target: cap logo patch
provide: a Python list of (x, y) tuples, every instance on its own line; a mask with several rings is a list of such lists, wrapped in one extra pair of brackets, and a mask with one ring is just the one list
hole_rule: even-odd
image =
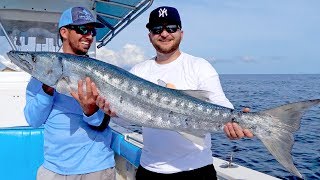
[(167, 11), (167, 9), (165, 8), (161, 9), (159, 9), (158, 13), (159, 11), (159, 17), (161, 17), (168, 16)]
[(77, 17), (77, 19), (83, 19), (89, 21), (94, 21), (93, 17), (91, 16), (90, 12), (86, 11), (88, 10), (83, 9), (82, 11), (78, 12)]

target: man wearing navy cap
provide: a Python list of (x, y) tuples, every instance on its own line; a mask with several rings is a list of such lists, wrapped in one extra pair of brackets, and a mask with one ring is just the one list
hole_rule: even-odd
[[(111, 139), (111, 130), (108, 125), (110, 117), (100, 110), (96, 104), (96, 99), (98, 95), (97, 89), (93, 82), (88, 78), (86, 80), (86, 87), (81, 80), (79, 84), (78, 92), (71, 93), (74, 98), (56, 92), (55, 89), (44, 84), (32, 77), (27, 87), (27, 101), (24, 111), (26, 119), (31, 126), (36, 127), (43, 125), (44, 129), (44, 163), (39, 167), (37, 175), (37, 180), (63, 180), (61, 179), (74, 180), (78, 179), (85, 180), (115, 180), (115, 168), (114, 153), (110, 147)], [(59, 23), (59, 32), (63, 47), (62, 48), (64, 53), (86, 56), (96, 34), (96, 28), (104, 27), (104, 25), (96, 21), (92, 13), (87, 9), (83, 7), (72, 7), (62, 13)], [(86, 89), (86, 93), (81, 92), (84, 87)]]
[[(156, 51), (156, 56), (149, 60), (138, 64), (131, 69), (131, 73), (157, 84), (164, 85), (169, 88), (189, 90), (203, 90), (211, 92), (208, 96), (212, 103), (230, 108), (234, 107), (225, 96), (221, 86), (218, 74), (209, 62), (202, 58), (196, 57), (180, 51), (179, 46), (183, 37), (182, 26), (180, 16), (176, 8), (164, 6), (157, 8), (150, 13), (149, 22), (145, 25), (149, 31), (149, 39)], [(158, 129), (143, 127), (143, 135), (144, 145), (141, 156), (140, 163), (136, 176), (136, 180), (149, 179), (164, 179), (168, 180), (183, 179), (208, 180), (217, 179), (215, 170), (212, 163), (211, 136), (209, 133), (203, 138), (204, 146), (196, 144), (188, 140), (177, 132), (168, 130)], [(245, 136), (249, 137), (253, 136), (251, 132), (247, 130), (243, 130), (235, 123), (228, 123), (224, 128), (226, 135), (231, 139), (237, 139)]]
[[(230, 108), (234, 107), (225, 96), (221, 86), (218, 74), (209, 62), (202, 58), (196, 57), (180, 51), (179, 46), (183, 37), (182, 25), (178, 10), (172, 7), (164, 6), (155, 9), (150, 13), (149, 22), (145, 25), (149, 31), (149, 39), (156, 51), (156, 56), (151, 59), (138, 64), (133, 67), (130, 72), (140, 77), (157, 84), (170, 88), (188, 90), (202, 90), (212, 92), (207, 94), (212, 103)], [(143, 147), (139, 166), (136, 175), (137, 180), (161, 179), (170, 180), (183, 179), (208, 180), (217, 179), (215, 170), (212, 163), (211, 136), (209, 132), (203, 139), (204, 145), (202, 146), (194, 143), (184, 137), (180, 133), (170, 130), (158, 129), (143, 127), (142, 130), (144, 147)], [(247, 129), (244, 130), (235, 123), (227, 123), (224, 128), (225, 134), (231, 139), (238, 139), (244, 137), (253, 137), (253, 134)], [(116, 112), (109, 108), (109, 104), (107, 100), (98, 96), (97, 101), (98, 106), (111, 116), (115, 116)]]

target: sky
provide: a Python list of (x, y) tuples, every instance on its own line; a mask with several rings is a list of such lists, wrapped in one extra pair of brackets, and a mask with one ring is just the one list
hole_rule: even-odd
[[(184, 52), (206, 59), (214, 66), (218, 73), (223, 74), (316, 74), (320, 73), (320, 57), (319, 53), (320, 43), (320, 1), (316, 0), (259, 0), (174, 0), (155, 0), (152, 6), (112, 40), (105, 48), (121, 57), (121, 53), (127, 56), (119, 59), (128, 64), (130, 56), (124, 53), (125, 49), (135, 52), (132, 61), (134, 65), (139, 58), (136, 57), (138, 52), (142, 53), (139, 57), (149, 58), (154, 56), (155, 52), (148, 39), (146, 25), (149, 14), (153, 9), (165, 5), (176, 7), (180, 13), (184, 35), (180, 49)], [(103, 49), (99, 49), (97, 57), (108, 60), (111, 56), (104, 56)], [(123, 62), (117, 62), (119, 66)]]
[(149, 13), (154, 9), (163, 5), (176, 7), (180, 13), (184, 35), (180, 48), (181, 51), (206, 59), (212, 64), (219, 74), (320, 74), (320, 56), (319, 52), (320, 42), (320, 13), (318, 12), (320, 8), (320, 1), (314, 0), (240, 0), (155, 0), (151, 7), (135, 20), (104, 47), (97, 50), (97, 59), (105, 61), (116, 65), (128, 69), (137, 63), (150, 58), (155, 55), (155, 51), (149, 41), (148, 36), (148, 32), (144, 25), (148, 22)]

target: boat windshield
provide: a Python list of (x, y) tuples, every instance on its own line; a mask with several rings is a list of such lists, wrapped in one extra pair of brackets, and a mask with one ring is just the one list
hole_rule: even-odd
[(96, 1), (83, 0), (75, 2), (71, 1), (61, 1), (43, 0), (41, 4), (36, 0), (29, 0), (27, 4), (24, 0), (1, 0), (0, 5), (0, 71), (16, 71), (20, 69), (10, 62), (6, 54), (9, 50), (32, 51), (51, 51), (56, 52), (61, 49), (61, 41), (58, 32), (58, 20), (61, 14), (67, 7), (78, 6), (84, 6), (91, 10), (95, 14), (97, 20), (105, 25), (105, 28), (98, 29), (95, 44), (97, 46), (91, 46), (89, 53), (90, 56), (95, 57), (96, 47), (99, 48), (106, 45), (114, 37), (144, 11), (151, 6), (154, 0), (94, 0)]

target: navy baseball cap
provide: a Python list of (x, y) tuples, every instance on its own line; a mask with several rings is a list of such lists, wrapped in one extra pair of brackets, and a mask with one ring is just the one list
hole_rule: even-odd
[(71, 25), (78, 25), (91, 24), (95, 26), (97, 28), (101, 28), (105, 26), (102, 23), (98, 22), (96, 22), (94, 17), (93, 15), (87, 8), (83, 7), (73, 7), (64, 11), (61, 16), (59, 22), (59, 29), (64, 26)]
[(180, 16), (177, 9), (173, 7), (163, 6), (155, 9), (151, 12), (149, 17), (149, 21), (146, 25), (147, 28), (149, 29), (154, 26), (161, 25), (165, 24), (163, 23), (170, 24), (174, 24), (179, 25), (180, 28), (182, 28), (181, 23)]

